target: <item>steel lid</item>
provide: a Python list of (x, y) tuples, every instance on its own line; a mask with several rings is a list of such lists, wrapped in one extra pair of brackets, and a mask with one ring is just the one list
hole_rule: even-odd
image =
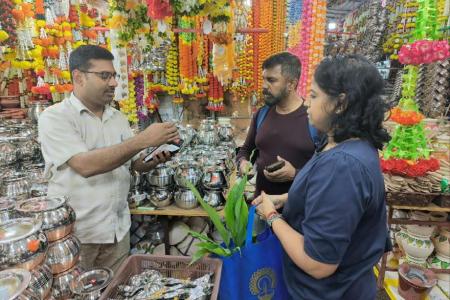
[(9, 243), (28, 237), (36, 232), (41, 229), (42, 224), (41, 220), (36, 219), (32, 218), (18, 218), (16, 219), (12, 219), (0, 224), (0, 244), (4, 244)]
[(111, 281), (113, 277), (113, 271), (108, 268), (97, 268), (85, 272), (80, 275), (72, 282), (71, 287), (72, 291), (76, 294), (80, 295), (87, 294), (94, 292), (99, 291), (106, 287)]
[(35, 198), (30, 198), (26, 200), (21, 201), (16, 204), (16, 210), (20, 212), (27, 213), (38, 213), (57, 209), (63, 206), (66, 202), (65, 197), (33, 197)]
[(15, 201), (10, 198), (6, 197), (0, 197), (0, 211), (2, 211), (14, 209), (15, 205)]
[(0, 299), (5, 299), (10, 300), (14, 299), (23, 293), (27, 288), (31, 280), (31, 273), (24, 269), (8, 269), (0, 272)]

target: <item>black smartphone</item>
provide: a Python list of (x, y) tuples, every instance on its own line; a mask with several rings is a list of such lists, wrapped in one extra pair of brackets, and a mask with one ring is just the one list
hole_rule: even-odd
[(285, 166), (285, 161), (278, 161), (265, 167), (265, 170), (270, 173), (274, 172), (280, 169)]
[(166, 151), (171, 153), (172, 156), (178, 152), (179, 152), (182, 147), (184, 141), (181, 139), (179, 139), (175, 142), (173, 142), (166, 144), (161, 145), (157, 147), (151, 147), (147, 149), (147, 154), (143, 161), (146, 163), (152, 161), (155, 154), (157, 153)]

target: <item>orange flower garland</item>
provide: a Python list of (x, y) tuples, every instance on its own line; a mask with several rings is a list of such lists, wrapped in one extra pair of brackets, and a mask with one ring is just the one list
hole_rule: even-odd
[[(273, 5), (279, 0), (270, 1), (266, 1), (260, 0), (256, 3), (255, 8), (259, 10), (259, 27), (269, 29), (269, 33), (265, 33), (258, 35), (258, 51), (254, 54), (258, 59), (256, 71), (258, 75), (257, 80), (257, 85), (256, 87), (258, 91), (262, 86), (262, 78), (261, 74), (262, 66), (263, 61), (267, 58), (273, 53), (272, 48), (272, 43), (273, 41), (271, 31), (272, 33), (273, 19)], [(257, 25), (255, 21), (255, 28)]]
[(402, 125), (412, 125), (420, 123), (424, 118), (424, 115), (419, 112), (413, 111), (403, 111), (400, 107), (396, 107), (391, 110), (391, 114), (390, 119), (393, 121)]

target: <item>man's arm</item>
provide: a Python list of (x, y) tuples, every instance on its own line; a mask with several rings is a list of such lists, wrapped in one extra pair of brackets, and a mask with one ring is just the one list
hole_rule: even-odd
[(72, 168), (79, 174), (85, 178), (108, 172), (120, 166), (129, 160), (140, 151), (151, 146), (158, 146), (164, 143), (177, 139), (178, 135), (176, 127), (170, 123), (157, 123), (151, 125), (146, 129), (137, 135), (119, 144), (108, 147), (102, 148), (80, 153), (75, 155), (67, 161), (68, 165)]
[(238, 152), (236, 159), (238, 169), (239, 169), (242, 174), (244, 166), (249, 163), (250, 156), (253, 150), (256, 149), (255, 139), (256, 137), (256, 114), (254, 118), (252, 119), (249, 130), (247, 134), (246, 139), (244, 143)]

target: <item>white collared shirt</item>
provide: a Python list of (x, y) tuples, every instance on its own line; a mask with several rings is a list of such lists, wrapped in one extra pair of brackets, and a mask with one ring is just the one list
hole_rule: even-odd
[(81, 176), (68, 166), (67, 161), (76, 154), (118, 144), (131, 137), (133, 134), (126, 118), (121, 112), (109, 106), (105, 107), (102, 120), (94, 114), (72, 93), (70, 97), (46, 109), (39, 118), (39, 138), (45, 162), (45, 174), (49, 180), (48, 195), (53, 196), (65, 195), (69, 197), (69, 203), (76, 212), (75, 234), (82, 243), (113, 243), (115, 239), (120, 242), (130, 228), (130, 214), (127, 202), (127, 198), (130, 186), (130, 169), (131, 160), (112, 171), (87, 178)]

